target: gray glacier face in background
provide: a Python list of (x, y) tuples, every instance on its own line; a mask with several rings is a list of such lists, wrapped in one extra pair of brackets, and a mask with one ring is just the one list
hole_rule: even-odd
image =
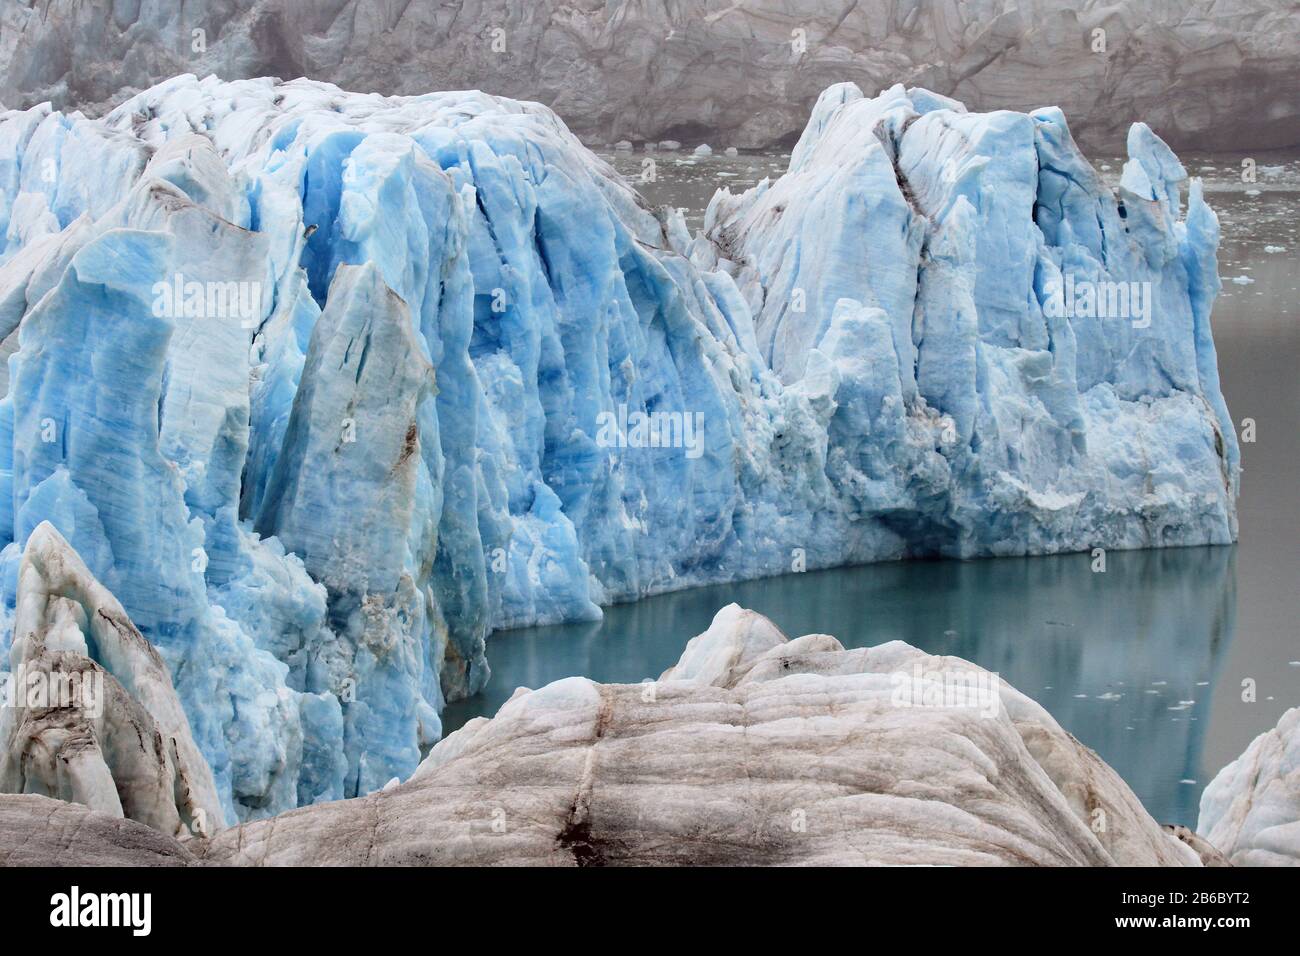
[(854, 81), (869, 93), (898, 82), (950, 95), (979, 110), (1059, 105), (1070, 118), (1073, 133), (1086, 149), (1120, 145), (1130, 122), (1143, 118), (1175, 149), (1271, 148), (1300, 143), (1300, 7), (1285, 0), (1171, 0), (1103, 2), (1096, 0), (865, 0), (685, 0), (669, 3), (623, 0), (412, 2), (369, 0), (161, 0), (88, 4), (75, 0), (13, 0), (0, 7), (0, 102), (20, 109), (43, 101), (96, 114), (174, 73), (216, 74), (228, 80), (265, 75), (326, 79), (348, 89), (404, 94), (471, 88), (547, 103), (587, 140), (663, 140), (757, 147), (794, 139), (819, 93), (833, 82)]

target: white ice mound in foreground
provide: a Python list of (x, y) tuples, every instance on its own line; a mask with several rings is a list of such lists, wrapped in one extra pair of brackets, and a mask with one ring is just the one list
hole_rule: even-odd
[(1197, 832), (1216, 847), (1235, 865), (1254, 866), (1300, 866), (1300, 707), (1285, 712), (1276, 727), (1257, 737), (1238, 758), (1219, 772), (1202, 794)]
[[(0, 430), (0, 590), (13, 608), (20, 551), (42, 520), (58, 528), (166, 660), (230, 822), (371, 791), (411, 773), (439, 736), (443, 701), (477, 690), (486, 678), (485, 640), (493, 627), (599, 616), (598, 605), (684, 586), (907, 555), (977, 555), (1230, 541), (1235, 533), (1236, 446), (1217, 385), (1207, 316), (1215, 291), (1216, 222), (1194, 185), (1185, 217), (1177, 199), (1182, 169), (1150, 131), (1137, 127), (1121, 209), (1073, 146), (1059, 113), (972, 115), (919, 89), (866, 100), (839, 86), (824, 96), (785, 178), (739, 199), (722, 194), (693, 250), (680, 215), (654, 214), (546, 108), (471, 92), (392, 98), (347, 93), (325, 83), (180, 77), (137, 95), (100, 121), (38, 108), (0, 114), (0, 341), (9, 359)], [(1051, 281), (1069, 274), (1154, 284), (1150, 325), (1051, 316)]]
[(83, 562), (49, 523), (43, 523), (31, 533), (21, 562), (8, 691), (0, 716), (0, 792), (50, 796), (144, 823), (171, 836), (212, 831), (223, 817), (209, 767), (193, 742), (188, 722), (164, 662), (128, 618), (115, 598), (90, 574)]
[(460, 864), (625, 865), (923, 864), (942, 865), (1199, 865), (1198, 856), (1158, 826), (1112, 769), (1058, 726), (1043, 709), (990, 674), (958, 658), (929, 656), (899, 641), (871, 649), (846, 650), (830, 635), (808, 635), (789, 642), (769, 620), (733, 605), (721, 610), (708, 631), (691, 641), (677, 666), (656, 682), (609, 686), (574, 677), (518, 694), (491, 719), (479, 718), (440, 742), (407, 783), (362, 799), (303, 809), (188, 844), (205, 862), (229, 865), (405, 865)]

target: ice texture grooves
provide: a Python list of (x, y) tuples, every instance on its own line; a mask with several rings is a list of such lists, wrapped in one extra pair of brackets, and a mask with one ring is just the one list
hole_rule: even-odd
[(898, 85), (871, 100), (851, 83), (824, 92), (782, 178), (735, 196), (722, 189), (706, 213), (705, 234), (691, 245), (695, 263), (733, 276), (753, 314), (757, 346), (766, 365), (823, 411), (825, 461), (816, 471), (841, 491), (820, 513), (844, 509), (843, 533), (876, 539), (852, 556), (934, 552), (959, 556), (1235, 541), (1239, 456), (1235, 433), (1221, 394), (1209, 318), (1217, 291), (1217, 220), (1192, 179), (1184, 210), (1181, 191), (1188, 175), (1167, 147), (1142, 123), (1132, 127), (1122, 185), (1112, 195), (1073, 143), (1061, 112), (969, 114), (956, 102)]
[[(706, 234), (692, 239), (676, 212), (652, 210), (545, 107), (468, 92), (385, 98), (307, 81), (178, 78), (137, 95), (99, 121), (40, 107), (0, 114), (0, 338), (9, 357), (0, 428), (0, 587), (11, 617), (23, 545), (43, 520), (62, 534), (166, 661), (230, 823), (375, 790), (410, 774), (439, 737), (443, 701), (474, 692), (486, 679), (485, 641), (493, 628), (598, 617), (600, 605), (676, 588), (860, 561), (1224, 542), (1234, 539), (1237, 448), (1219, 390), (1208, 317), (1216, 290), (1217, 223), (1194, 182), (1183, 209), (1181, 166), (1149, 129), (1134, 127), (1123, 190), (1112, 196), (1076, 149), (1059, 112), (973, 114), (926, 91), (895, 88), (870, 101), (852, 86), (833, 87), (820, 101), (785, 178), (713, 203)], [(1083, 281), (1148, 282), (1154, 290), (1150, 323), (1051, 316), (1065, 274)]]

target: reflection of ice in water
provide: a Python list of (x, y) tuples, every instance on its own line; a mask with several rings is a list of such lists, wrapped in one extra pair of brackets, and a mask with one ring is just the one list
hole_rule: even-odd
[[(1233, 635), (1236, 610), (1235, 548), (1190, 548), (1110, 553), (1106, 573), (1092, 573), (1089, 554), (975, 561), (902, 562), (832, 570), (677, 592), (607, 609), (604, 622), (501, 632), (489, 638), (490, 683), (483, 695), (449, 706), (443, 717), (448, 733), (473, 716), (493, 714), (518, 686), (537, 687), (565, 676), (584, 675), (605, 682), (634, 682), (657, 675), (677, 660), (687, 639), (706, 629), (717, 609), (732, 601), (769, 615), (790, 637), (816, 632), (834, 634), (846, 646), (870, 646), (900, 637), (932, 653), (956, 655), (980, 665), (1035, 698), (1066, 728), (1116, 768), (1158, 820), (1194, 824), (1200, 789), (1178, 783), (1186, 778), (1210, 779), (1199, 762), (1208, 721), (1208, 712), (1209, 692), (1192, 692), (1217, 681), (1217, 664)], [(1124, 686), (1146, 688), (1152, 693), (1123, 693)]]

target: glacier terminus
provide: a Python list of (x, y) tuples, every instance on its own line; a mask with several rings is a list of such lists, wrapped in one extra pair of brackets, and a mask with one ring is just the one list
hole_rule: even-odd
[[(183, 742), (156, 770), (193, 788), (174, 804), (151, 788), (135, 797), (172, 830), (206, 806), (216, 828), (262, 819), (295, 807), (370, 793), (411, 775), (442, 736), (442, 707), (483, 687), (491, 632), (521, 625), (599, 618), (601, 606), (674, 589), (861, 562), (1227, 543), (1237, 538), (1238, 444), (1220, 388), (1209, 314), (1218, 290), (1218, 220), (1173, 152), (1143, 123), (1133, 125), (1120, 187), (1109, 189), (1076, 146), (1061, 110), (978, 113), (923, 88), (832, 86), (821, 95), (784, 175), (740, 194), (720, 190), (695, 236), (678, 210), (652, 209), (546, 107), (470, 91), (394, 97), (349, 93), (324, 82), (178, 76), (132, 97), (98, 120), (41, 106), (0, 114), (0, 519), (0, 669), (67, 652), (113, 676), (141, 721)], [(108, 795), (94, 761), (79, 791), (45, 773), (26, 793)], [(121, 628), (107, 645), (102, 615), (129, 623), (157, 652), (147, 656)]]

